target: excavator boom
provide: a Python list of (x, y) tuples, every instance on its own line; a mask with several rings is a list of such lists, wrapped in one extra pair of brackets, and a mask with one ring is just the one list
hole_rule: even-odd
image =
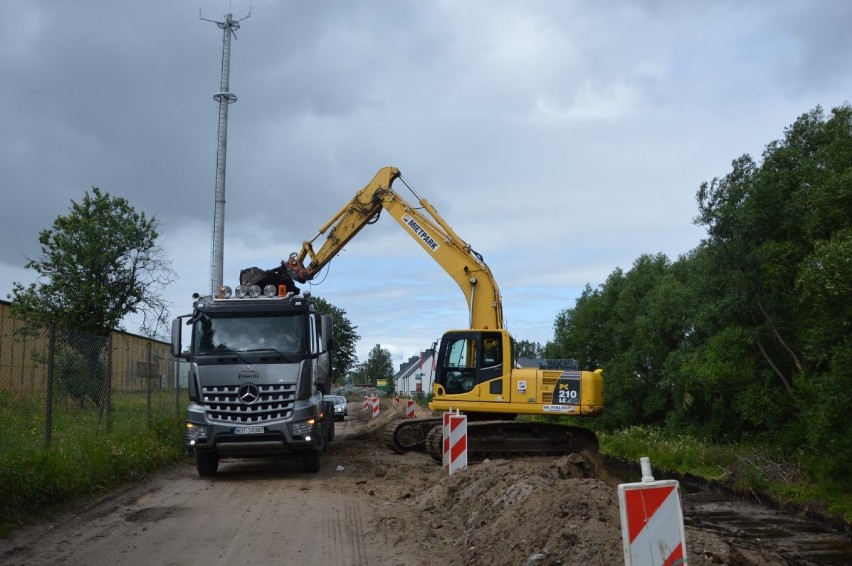
[[(460, 287), (468, 304), (470, 328), (503, 329), (502, 303), (499, 290), (490, 270), (480, 255), (458, 236), (428, 201), (417, 194), (402, 178), (399, 170), (393, 167), (385, 167), (326, 223), (311, 240), (304, 242), (299, 252), (291, 254), (285, 265), (292, 278), (303, 283), (313, 279), (343, 248), (356, 235), (366, 226), (375, 222), (382, 211), (387, 211), (422, 248), (447, 272)], [(405, 183), (417, 200), (418, 207), (414, 207), (391, 187), (396, 178)], [(322, 243), (318, 249), (313, 248), (315, 243)], [(318, 242), (323, 235), (326, 240)]]

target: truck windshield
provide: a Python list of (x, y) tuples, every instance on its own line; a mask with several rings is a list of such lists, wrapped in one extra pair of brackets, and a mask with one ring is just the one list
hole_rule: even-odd
[(301, 353), (306, 351), (306, 334), (304, 322), (304, 316), (279, 314), (248, 316), (244, 313), (209, 313), (195, 323), (193, 330), (193, 347), (196, 354), (231, 352), (244, 352), (268, 350), (289, 353)]

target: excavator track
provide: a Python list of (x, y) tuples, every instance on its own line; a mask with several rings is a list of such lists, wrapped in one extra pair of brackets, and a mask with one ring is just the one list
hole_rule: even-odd
[(442, 420), (441, 418), (425, 418), (421, 419), (409, 419), (397, 421), (387, 426), (384, 431), (384, 444), (392, 450), (402, 453), (412, 451), (418, 451), (422, 452), (426, 450), (426, 439), (431, 430), (436, 427), (440, 431)]
[[(476, 421), (467, 423), (467, 461), (479, 461), (489, 458), (509, 458), (522, 456), (561, 455), (580, 452), (585, 450), (598, 451), (599, 446), (597, 437), (593, 431), (584, 428), (557, 424), (517, 421)], [(443, 453), (442, 426), (435, 426), (428, 433), (425, 444), (426, 450), (434, 459), (441, 461)]]

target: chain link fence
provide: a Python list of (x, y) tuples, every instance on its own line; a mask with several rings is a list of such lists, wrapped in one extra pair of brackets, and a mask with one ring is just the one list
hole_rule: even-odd
[(186, 372), (180, 370), (186, 365), (171, 356), (170, 344), (125, 333), (117, 333), (104, 337), (55, 326), (35, 326), (6, 316), (7, 312), (0, 312), (0, 454), (43, 448), (88, 434), (149, 428), (164, 420), (176, 423), (182, 417), (186, 399)]

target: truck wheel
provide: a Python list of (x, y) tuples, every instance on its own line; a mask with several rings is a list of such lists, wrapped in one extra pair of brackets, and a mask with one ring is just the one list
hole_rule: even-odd
[(303, 471), (309, 473), (315, 473), (320, 471), (321, 463), (321, 451), (309, 450), (303, 453)]
[(327, 441), (330, 442), (334, 440), (335, 436), (335, 421), (333, 417), (327, 421), (326, 425), (328, 429), (327, 436)]
[(219, 459), (217, 454), (214, 452), (196, 452), (196, 465), (199, 476), (211, 476), (216, 474), (218, 467), (218, 463)]
[(316, 451), (321, 454), (326, 452), (329, 442), (328, 438), (328, 434), (327, 423), (323, 423), (316, 446)]

